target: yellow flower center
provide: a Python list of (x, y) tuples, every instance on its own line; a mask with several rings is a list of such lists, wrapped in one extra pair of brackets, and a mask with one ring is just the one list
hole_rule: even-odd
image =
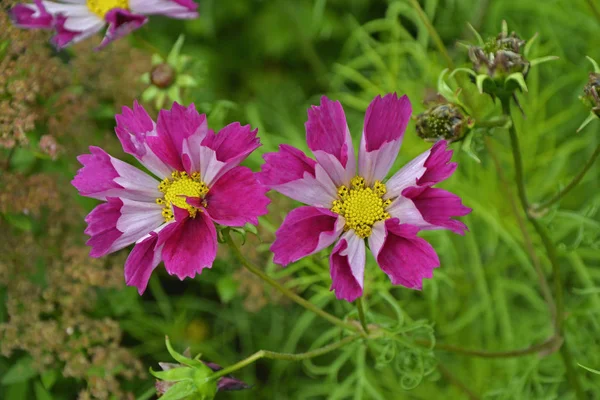
[(86, 2), (87, 6), (90, 10), (101, 18), (103, 18), (111, 9), (118, 8), (129, 10), (129, 4), (128, 0), (87, 0)]
[(391, 204), (391, 200), (385, 200), (381, 197), (387, 192), (386, 185), (379, 181), (375, 182), (372, 188), (366, 186), (364, 178), (356, 175), (351, 181), (350, 189), (343, 185), (338, 188), (338, 200), (334, 200), (331, 210), (345, 218), (345, 230), (353, 229), (356, 235), (362, 238), (366, 238), (370, 236), (372, 232), (372, 226), (378, 221), (383, 221), (392, 217), (384, 210)]
[[(161, 198), (156, 199), (156, 203), (163, 206), (162, 214), (166, 222), (172, 221), (174, 217), (172, 206), (187, 210), (190, 216), (194, 218), (198, 211), (202, 212), (202, 209), (197, 208), (187, 203), (187, 197), (196, 198), (203, 198), (208, 193), (209, 189), (207, 185), (202, 181), (198, 172), (194, 172), (191, 176), (184, 172), (176, 171), (172, 173), (170, 178), (166, 178), (159, 184), (158, 189), (165, 195)], [(202, 203), (206, 206), (205, 202)]]

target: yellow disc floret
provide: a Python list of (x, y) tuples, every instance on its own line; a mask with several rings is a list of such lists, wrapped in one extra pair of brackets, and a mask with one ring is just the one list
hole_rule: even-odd
[(129, 0), (87, 0), (86, 2), (88, 9), (97, 15), (102, 18), (112, 9), (117, 8), (129, 10)]
[(353, 229), (355, 234), (362, 238), (366, 238), (370, 236), (372, 232), (372, 226), (378, 221), (383, 221), (390, 218), (390, 214), (384, 210), (391, 204), (391, 200), (385, 200), (381, 197), (387, 193), (386, 185), (377, 180), (372, 187), (367, 187), (364, 178), (357, 176), (351, 180), (350, 188), (342, 185), (338, 189), (338, 200), (334, 200), (331, 210), (345, 218), (345, 230)]
[(176, 171), (172, 173), (170, 178), (166, 178), (159, 184), (158, 188), (165, 196), (156, 200), (156, 203), (163, 206), (162, 214), (166, 222), (173, 220), (174, 216), (172, 206), (187, 210), (190, 216), (194, 218), (199, 210), (201, 213), (203, 209), (199, 209), (187, 203), (187, 198), (203, 198), (208, 193), (209, 189), (205, 183), (201, 179), (199, 173), (195, 172), (191, 176), (184, 172)]

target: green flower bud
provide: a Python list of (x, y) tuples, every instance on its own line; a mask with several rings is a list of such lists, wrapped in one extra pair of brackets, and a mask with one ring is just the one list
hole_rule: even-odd
[(173, 83), (175, 81), (176, 73), (175, 69), (166, 63), (160, 63), (152, 68), (150, 75), (150, 80), (152, 84), (162, 89), (170, 87)]
[(416, 129), (417, 135), (426, 141), (434, 142), (443, 139), (447, 140), (451, 142), (459, 140), (465, 136), (474, 125), (474, 121), (457, 105), (450, 103), (436, 104), (416, 116)]
[(508, 33), (507, 24), (503, 22), (501, 32), (496, 36), (484, 41), (473, 27), (469, 25), (478, 40), (478, 44), (468, 46), (468, 56), (473, 65), (472, 69), (464, 68), (459, 68), (454, 71), (468, 72), (480, 93), (487, 93), (494, 97), (505, 97), (513, 95), (516, 90), (527, 91), (526, 78), (531, 67), (544, 62), (558, 59), (553, 56), (542, 57), (533, 60), (529, 60), (529, 53), (536, 36), (528, 41), (523, 40), (514, 32)]
[(175, 351), (171, 346), (168, 336), (166, 342), (167, 349), (171, 355), (178, 363), (158, 363), (163, 371), (154, 371), (150, 369), (151, 374), (157, 378), (155, 386), (158, 395), (161, 399), (168, 400), (212, 400), (218, 391), (235, 390), (240, 390), (250, 388), (247, 384), (230, 376), (213, 377), (214, 373), (222, 368), (217, 365), (199, 360), (200, 355), (192, 359), (189, 355), (189, 349), (182, 354)]
[(198, 82), (191, 76), (185, 73), (189, 61), (189, 57), (180, 54), (184, 41), (183, 35), (177, 39), (166, 59), (157, 54), (152, 55), (152, 69), (141, 76), (141, 81), (149, 85), (142, 95), (142, 100), (146, 102), (154, 102), (157, 109), (162, 109), (166, 101), (182, 103), (182, 96), (185, 89), (198, 86)]

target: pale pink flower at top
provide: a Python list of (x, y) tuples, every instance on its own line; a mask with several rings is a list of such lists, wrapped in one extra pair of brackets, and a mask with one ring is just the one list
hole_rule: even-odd
[(257, 131), (237, 123), (229, 124), (216, 134), (207, 127), (206, 116), (197, 112), (193, 105), (185, 107), (175, 103), (169, 111), (161, 110), (156, 124), (142, 107), (135, 102), (133, 109), (123, 107), (122, 113), (116, 116), (117, 125), (115, 131), (125, 151), (139, 160), (158, 180), (149, 174), (111, 156), (99, 147), (90, 147), (90, 153), (77, 157), (82, 166), (72, 182), (81, 195), (105, 201), (86, 216), (88, 241), (92, 257), (100, 257), (136, 243), (125, 263), (125, 278), (127, 285), (136, 286), (140, 294), (144, 292), (152, 272), (162, 260), (168, 273), (180, 278), (191, 277), (212, 266), (217, 250), (217, 235), (214, 223), (222, 225), (240, 227), (247, 223), (258, 224), (257, 217), (266, 214), (269, 200), (266, 196), (267, 188), (259, 183), (254, 173), (247, 167), (238, 166), (250, 153), (260, 146)]
[(198, 17), (197, 4), (191, 0), (59, 0), (55, 1), (36, 0), (32, 3), (24, 3), (18, 4), (11, 9), (10, 14), (15, 25), (23, 28), (56, 30), (56, 34), (51, 41), (58, 48), (62, 48), (92, 36), (108, 25), (108, 28), (100, 45), (102, 47), (140, 27), (147, 22), (147, 16), (157, 14), (164, 15), (172, 18), (187, 19)]
[(439, 260), (433, 248), (423, 239), (416, 236), (420, 229), (447, 229), (463, 235), (467, 228), (463, 223), (451, 218), (468, 214), (472, 210), (462, 205), (460, 197), (432, 185), (449, 178), (456, 168), (456, 164), (449, 162), (452, 155), (445, 141), (438, 142), (432, 148), (411, 161), (383, 183), (397, 156), (412, 110), (409, 100), (405, 95), (399, 99), (395, 93), (373, 99), (366, 112), (357, 165), (355, 160), (353, 144), (341, 104), (323, 97), (320, 105), (309, 108), (306, 129), (307, 142), (317, 161), (306, 156), (302, 151), (287, 145), (281, 145), (279, 152), (265, 154), (265, 163), (257, 178), (272, 189), (307, 205), (292, 210), (276, 233), (276, 239), (271, 248), (274, 254), (274, 262), (284, 266), (323, 249), (337, 241), (330, 255), (331, 288), (338, 298), (353, 301), (362, 295), (366, 250), (365, 239), (379, 266), (390, 278), (393, 284), (415, 289), (422, 289), (422, 279), (433, 277), (433, 269), (439, 266)]

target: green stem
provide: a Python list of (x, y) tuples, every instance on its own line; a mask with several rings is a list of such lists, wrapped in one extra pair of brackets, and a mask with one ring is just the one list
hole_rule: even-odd
[(333, 343), (328, 345), (308, 352), (295, 354), (289, 353), (281, 353), (264, 350), (261, 350), (242, 360), (235, 364), (215, 372), (210, 378), (212, 380), (217, 380), (222, 377), (230, 374), (253, 363), (262, 358), (273, 359), (278, 360), (297, 361), (313, 358), (330, 352), (342, 347), (355, 341), (361, 337), (358, 335), (352, 335), (354, 336), (349, 336), (336, 343)]
[(363, 329), (366, 334), (369, 334), (368, 323), (367, 325), (364, 309), (363, 299), (364, 298), (360, 297), (356, 300), (356, 305), (358, 312), (359, 318)]
[(448, 66), (452, 71), (455, 67), (453, 61), (448, 52), (444, 44), (439, 35), (426, 14), (419, 4), (418, 0), (410, 0), (411, 4), (416, 11), (419, 17), (425, 26), (432, 38), (436, 46), (445, 59)]
[(298, 304), (334, 324), (342, 328), (358, 332), (361, 336), (366, 337), (367, 335), (360, 330), (357, 326), (346, 322), (319, 308), (310, 302), (299, 296), (273, 279), (244, 257), (239, 248), (235, 243), (232, 238), (229, 230), (223, 230), (223, 236), (225, 241), (230, 247), (237, 259), (251, 272), (260, 278), (265, 282)]
[[(506, 351), (491, 351), (472, 349), (468, 349), (448, 344), (442, 344), (436, 343), (434, 349), (437, 350), (469, 356), (484, 358), (511, 358), (524, 356), (541, 352), (542, 351), (551, 349), (557, 344), (558, 336), (552, 336), (552, 337), (541, 343), (530, 346), (525, 348)], [(416, 341), (417, 344), (429, 347), (430, 343), (426, 341)]]
[(593, 165), (596, 160), (600, 154), (600, 145), (598, 145), (595, 150), (591, 157), (577, 176), (575, 176), (571, 182), (563, 189), (553, 197), (537, 205), (534, 205), (533, 208), (535, 212), (541, 211), (547, 208), (553, 204), (557, 202), (569, 192), (582, 180), (585, 175)]
[[(515, 175), (519, 198), (524, 212), (530, 222), (540, 237), (549, 259), (553, 270), (556, 310), (556, 317), (554, 323), (555, 335), (561, 336), (565, 341), (561, 348), (561, 354), (566, 371), (567, 379), (570, 385), (575, 390), (577, 399), (585, 399), (585, 395), (582, 389), (577, 375), (572, 362), (572, 356), (562, 333), (564, 314), (564, 300), (562, 286), (562, 280), (558, 255), (554, 244), (546, 231), (530, 213), (530, 209), (526, 193), (523, 170), (523, 166), (518, 137), (513, 120), (509, 128), (509, 133), (512, 151), (515, 167)], [(501, 98), (502, 109), (504, 114), (509, 118), (512, 118), (510, 111), (510, 97), (506, 96)]]

